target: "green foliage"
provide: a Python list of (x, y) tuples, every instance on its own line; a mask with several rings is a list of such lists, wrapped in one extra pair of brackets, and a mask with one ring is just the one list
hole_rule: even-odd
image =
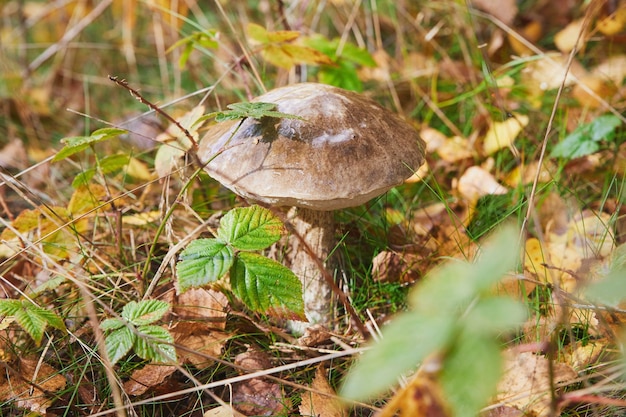
[(606, 305), (610, 307), (617, 307), (626, 297), (626, 281), (624, 277), (626, 273), (626, 243), (616, 247), (611, 255), (611, 260), (606, 275), (586, 288), (585, 293), (587, 297), (597, 303)]
[(362, 91), (363, 87), (357, 71), (359, 66), (371, 67), (375, 67), (376, 63), (370, 53), (365, 48), (360, 48), (349, 42), (344, 42), (339, 38), (330, 40), (321, 35), (315, 35), (306, 39), (305, 43), (309, 46), (323, 53), (332, 59), (334, 65), (321, 65), (317, 73), (319, 81), (323, 83), (355, 91)]
[(188, 36), (177, 41), (166, 51), (169, 52), (178, 47), (184, 46), (183, 50), (180, 55), (179, 62), (179, 66), (181, 69), (185, 67), (191, 53), (195, 49), (218, 49), (218, 43), (216, 39), (217, 31), (213, 30), (207, 31), (197, 31)]
[(176, 351), (172, 344), (174, 340), (170, 333), (162, 327), (151, 324), (162, 318), (170, 307), (168, 303), (157, 300), (144, 300), (139, 302), (129, 302), (122, 310), (121, 318), (112, 318), (104, 320), (100, 326), (103, 331), (108, 332), (105, 341), (107, 353), (112, 364), (116, 363), (132, 349), (139, 357), (156, 362), (168, 363), (176, 360)]
[(180, 255), (180, 260), (177, 264), (178, 289), (183, 292), (192, 287), (197, 287), (215, 283), (229, 272), (231, 288), (234, 294), (238, 297), (252, 310), (279, 317), (304, 319), (304, 309), (302, 297), (302, 287), (300, 281), (293, 272), (276, 262), (250, 251), (263, 250), (279, 240), (284, 230), (282, 223), (267, 209), (257, 206), (232, 209), (222, 218), (215, 239), (199, 239), (191, 242)]
[(216, 122), (249, 118), (260, 119), (263, 117), (279, 118), (302, 119), (301, 117), (276, 111), (276, 104), (272, 103), (256, 102), (251, 103), (247, 102), (228, 104), (227, 106), (228, 110), (218, 112), (214, 112), (204, 116), (199, 119), (201, 121), (215, 117)]
[(515, 267), (519, 254), (517, 250), (517, 233), (513, 228), (507, 227), (489, 240), (478, 260), (474, 263), (451, 261), (436, 270), (416, 287), (410, 298), (413, 310), (402, 314), (383, 331), (382, 341), (366, 352), (348, 376), (342, 391), (347, 398), (362, 399), (376, 395), (392, 386), (400, 375), (410, 370), (432, 353), (443, 354), (441, 384), (457, 416), (474, 416), (494, 392), (501, 370), (500, 347), (496, 337), (501, 332), (511, 330), (522, 323), (526, 315), (526, 310), (521, 304), (511, 299), (494, 295), (492, 289), (502, 276)]
[(560, 143), (556, 145), (552, 151), (551, 156), (572, 159), (592, 154), (598, 151), (601, 148), (599, 142), (604, 141), (610, 142), (615, 139), (616, 131), (617, 127), (621, 125), (621, 120), (616, 116), (612, 114), (608, 114), (596, 118), (589, 123), (580, 126), (573, 132), (563, 139)]
[(53, 158), (52, 161), (60, 161), (89, 147), (96, 143), (108, 140), (127, 132), (125, 130), (116, 128), (103, 128), (95, 131), (89, 136), (83, 136), (63, 138), (61, 142), (65, 145)]
[(131, 157), (127, 154), (117, 154), (115, 155), (110, 155), (103, 158), (98, 162), (98, 167), (92, 167), (85, 170), (75, 177), (72, 183), (72, 187), (76, 188), (87, 185), (99, 170), (104, 175), (110, 174), (123, 168), (129, 163)]
[(65, 326), (63, 320), (53, 312), (47, 309), (42, 308), (27, 300), (0, 299), (0, 316), (11, 317), (18, 323), (21, 328), (25, 330), (38, 345), (40, 344), (45, 330), (48, 325), (60, 330), (65, 330)]

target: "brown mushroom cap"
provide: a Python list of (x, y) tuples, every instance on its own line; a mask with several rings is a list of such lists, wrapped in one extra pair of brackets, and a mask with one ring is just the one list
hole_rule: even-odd
[(424, 161), (424, 144), (413, 127), (393, 113), (367, 98), (356, 93), (323, 84), (303, 83), (276, 89), (257, 97), (254, 102), (275, 103), (277, 111), (298, 116), (303, 119), (274, 118), (246, 119), (235, 133), (239, 121), (218, 123), (210, 129), (201, 141), (199, 152), (200, 160), (209, 161), (206, 168), (210, 175), (242, 197), (276, 206), (296, 206), (319, 210), (332, 210), (360, 205), (394, 187), (413, 174)]

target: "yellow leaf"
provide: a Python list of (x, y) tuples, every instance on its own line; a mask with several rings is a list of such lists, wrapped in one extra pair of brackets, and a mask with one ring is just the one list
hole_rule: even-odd
[[(579, 35), (583, 28), (584, 19), (579, 19), (570, 23), (563, 29), (554, 36), (554, 43), (561, 52), (568, 53), (577, 45), (578, 49), (580, 49), (584, 46), (586, 39), (586, 34)], [(575, 43), (578, 39), (578, 44)]]
[(300, 32), (296, 31), (267, 31), (263, 26), (253, 23), (249, 23), (246, 29), (249, 37), (253, 40), (263, 44), (273, 43), (290, 42), (296, 39), (300, 36)]
[(605, 18), (598, 21), (596, 26), (597, 30), (603, 34), (608, 36), (612, 36), (617, 34), (625, 29), (626, 23), (626, 4), (622, 4), (614, 13)]
[(161, 215), (161, 212), (157, 210), (153, 211), (131, 215), (126, 215), (122, 217), (122, 223), (126, 225), (143, 226), (148, 224), (153, 223), (159, 220)]
[(503, 148), (510, 146), (523, 128), (527, 126), (529, 121), (529, 116), (519, 114), (515, 114), (511, 117), (502, 122), (498, 122), (492, 123), (484, 139), (483, 148), (485, 154), (489, 155)]
[(96, 184), (90, 184), (78, 187), (74, 192), (71, 198), (67, 208), (73, 217), (77, 217), (97, 208), (103, 208), (109, 205), (103, 206), (103, 202), (106, 198), (107, 192), (103, 186)]
[(140, 180), (148, 181), (154, 178), (154, 174), (153, 174), (145, 163), (137, 159), (138, 158), (131, 157), (127, 166), (126, 170), (127, 174), (131, 176)]

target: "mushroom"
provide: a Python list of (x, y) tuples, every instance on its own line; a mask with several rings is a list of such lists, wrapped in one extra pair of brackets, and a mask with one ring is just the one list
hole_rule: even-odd
[[(296, 231), (320, 260), (327, 261), (335, 243), (334, 210), (360, 205), (396, 186), (412, 175), (423, 162), (425, 145), (413, 127), (396, 115), (370, 99), (356, 93), (327, 85), (314, 83), (301, 83), (271, 90), (252, 101), (274, 103), (278, 112), (298, 116), (298, 118), (275, 118), (247, 119), (237, 128), (239, 121), (218, 123), (209, 130), (201, 141), (198, 154), (201, 161), (208, 162), (205, 168), (212, 177), (241, 197), (273, 206), (294, 206), (295, 214), (291, 221)], [(292, 271), (302, 280), (305, 312), (310, 323), (330, 324), (332, 290), (313, 260), (296, 239), (291, 239), (290, 258)]]

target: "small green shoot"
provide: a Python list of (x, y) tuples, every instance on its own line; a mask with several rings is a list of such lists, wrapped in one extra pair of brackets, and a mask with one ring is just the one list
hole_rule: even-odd
[(294, 273), (277, 262), (252, 252), (265, 249), (279, 240), (284, 230), (283, 224), (270, 210), (257, 206), (232, 209), (221, 219), (216, 238), (200, 239), (191, 242), (181, 254), (177, 265), (178, 289), (183, 292), (190, 288), (214, 284), (230, 271), (230, 286), (234, 294), (244, 302), (251, 310), (282, 318), (301, 319), (305, 318), (302, 294), (302, 287), (300, 281)]
[[(412, 369), (429, 355), (435, 353), (443, 354), (440, 382), (456, 416), (475, 416), (494, 393), (501, 371), (500, 345), (496, 338), (499, 333), (513, 330), (524, 322), (526, 310), (522, 304), (510, 298), (495, 295), (491, 292), (495, 284), (509, 271), (515, 267), (520, 253), (516, 250), (517, 232), (514, 228), (507, 227), (488, 241), (479, 259), (474, 264), (462, 261), (451, 261), (436, 270), (416, 287), (410, 298), (413, 310), (402, 314), (384, 330), (382, 341), (365, 353), (348, 376), (342, 391), (343, 395), (352, 399), (364, 399), (379, 394), (393, 385), (402, 374)], [(470, 381), (481, 381), (475, 385)]]
[(151, 324), (163, 317), (170, 307), (168, 303), (157, 300), (145, 300), (138, 302), (132, 301), (123, 307), (121, 318), (110, 318), (103, 321), (100, 326), (104, 332), (109, 332), (105, 340), (107, 353), (112, 364), (116, 363), (132, 349), (139, 357), (156, 362), (167, 363), (176, 362), (176, 351), (172, 344), (174, 340), (170, 333), (163, 327)]
[(37, 345), (40, 345), (45, 330), (48, 325), (60, 330), (65, 330), (65, 326), (63, 320), (53, 312), (47, 309), (38, 306), (27, 300), (0, 299), (0, 316), (11, 317), (17, 322), (19, 326), (27, 332)]
[(81, 136), (64, 138), (60, 141), (66, 145), (53, 157), (52, 161), (54, 162), (62, 160), (83, 150), (99, 142), (105, 141), (127, 132), (125, 130), (116, 128), (103, 128), (95, 131), (89, 136)]
[(168, 53), (177, 48), (184, 45), (184, 48), (180, 55), (179, 62), (179, 68), (184, 68), (193, 50), (202, 48), (207, 49), (217, 49), (219, 45), (216, 39), (217, 31), (213, 30), (201, 31), (195, 32), (190, 35), (179, 40), (172, 45), (165, 53)]
[(603, 141), (609, 142), (615, 139), (617, 127), (621, 126), (621, 121), (616, 115), (608, 114), (596, 118), (589, 123), (580, 126), (554, 147), (551, 154), (552, 157), (560, 157), (568, 159), (573, 159), (592, 154), (600, 150), (600, 142)]

